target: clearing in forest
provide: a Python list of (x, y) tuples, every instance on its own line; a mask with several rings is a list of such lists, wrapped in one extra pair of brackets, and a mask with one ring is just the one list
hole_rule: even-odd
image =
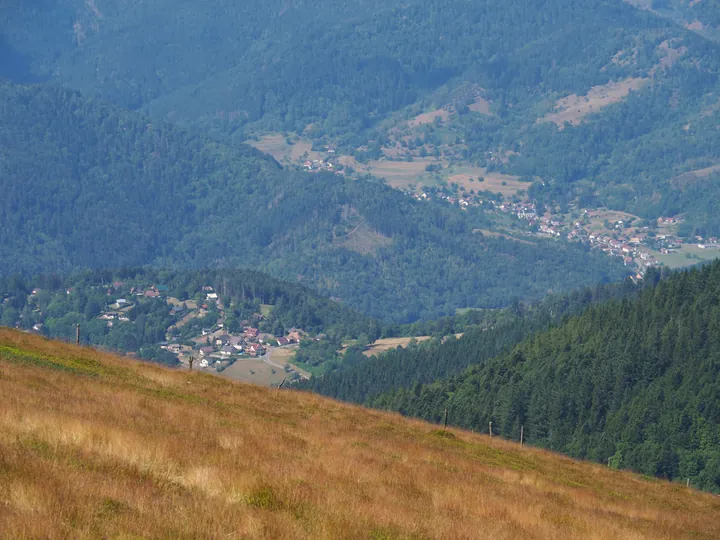
[(390, 246), (394, 240), (379, 233), (374, 230), (362, 220), (356, 227), (343, 237), (336, 240), (336, 245), (354, 251), (363, 255), (373, 255), (379, 248)]
[(650, 82), (650, 78), (628, 78), (623, 80), (602, 85), (591, 88), (586, 95), (580, 96), (573, 94), (559, 100), (555, 104), (554, 112), (548, 114), (542, 118), (538, 119), (538, 123), (547, 122), (553, 122), (562, 128), (566, 122), (572, 125), (577, 125), (588, 115), (599, 111), (603, 108), (620, 101), (629, 95), (631, 91), (638, 91)]
[[(495, 193), (499, 192), (505, 197), (516, 195), (520, 190), (525, 190), (529, 187), (529, 183), (520, 181), (519, 177), (497, 172), (488, 172), (486, 168), (471, 166), (451, 166), (446, 173), (448, 183), (456, 183), (460, 186), (464, 187), (468, 192), (472, 189), (476, 191), (485, 190)], [(478, 178), (482, 178), (485, 180), (480, 182)]]
[(395, 349), (399, 346), (406, 348), (411, 341), (422, 342), (430, 339), (430, 336), (420, 336), (418, 337), (408, 337), (388, 338), (380, 339), (369, 345), (363, 353), (367, 356), (371, 356), (383, 353), (391, 349)]

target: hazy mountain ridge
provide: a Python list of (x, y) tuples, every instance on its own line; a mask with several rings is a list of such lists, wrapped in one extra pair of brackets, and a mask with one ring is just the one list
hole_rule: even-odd
[[(0, 211), (4, 225), (0, 240), (6, 255), (0, 269), (5, 274), (16, 272), (69, 271), (80, 268), (115, 267), (149, 264), (166, 268), (251, 267), (312, 286), (378, 318), (403, 322), (453, 313), (457, 307), (496, 307), (509, 301), (510, 296), (537, 297), (549, 290), (613, 279), (626, 273), (619, 264), (575, 246), (551, 242), (519, 243), (472, 232), (490, 223), (482, 211), (461, 212), (440, 204), (422, 204), (389, 187), (365, 180), (352, 181), (331, 173), (311, 174), (282, 170), (274, 160), (247, 146), (231, 147), (196, 133), (92, 101), (78, 94), (50, 86), (29, 86), (0, 85), (0, 110), (5, 121), (0, 129), (2, 199)], [(343, 247), (361, 224), (388, 239), (363, 253)]]

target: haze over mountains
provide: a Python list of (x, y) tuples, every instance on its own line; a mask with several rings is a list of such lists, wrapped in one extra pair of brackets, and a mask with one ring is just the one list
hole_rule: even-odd
[[(650, 12), (639, 10), (620, 1), (543, 0), (528, 7), (526, 2), (364, 2), (264, 2), (262, 6), (242, 2), (166, 3), (64, 0), (56, 3), (17, 4), (0, 29), (13, 56), (19, 80), (33, 74), (118, 104), (172, 120), (203, 125), (217, 135), (241, 141), (245, 134), (281, 130), (308, 134), (316, 142), (337, 144), (350, 153), (365, 145), (384, 147), (392, 142), (393, 113), (407, 114), (416, 107), (450, 107), (459, 112), (449, 123), (470, 161), (485, 162), (489, 151), (510, 156), (502, 170), (536, 180), (532, 196), (547, 202), (569, 202), (581, 196), (583, 206), (607, 205), (649, 218), (688, 211), (688, 228), (703, 235), (718, 233), (717, 211), (706, 199), (716, 199), (715, 182), (673, 182), (679, 174), (717, 165), (718, 63), (720, 44)], [(715, 24), (713, 1), (651, 3), (659, 14), (678, 9), (706, 18), (708, 28)], [(487, 102), (490, 114), (466, 109), (466, 86)]]
[[(218, 358), (223, 369), (247, 358), (224, 342), (250, 332), (254, 358), (264, 338), (278, 341), (294, 327), (293, 355), (317, 376), (302, 387), (337, 398), (439, 422), (448, 411), (449, 423), (482, 431), (493, 421), (497, 433), (512, 440), (524, 428), (525, 442), (614, 466), (720, 491), (720, 372), (716, 356), (720, 265), (674, 275), (653, 265), (679, 267), (710, 259), (720, 248), (720, 11), (716, 0), (537, 0), (443, 0), (297, 0), (243, 1), (8, 0), (0, 11), (0, 323), (67, 340), (82, 322), (85, 342), (131, 353), (152, 348), (146, 358), (177, 365), (169, 349)], [(56, 363), (41, 344), (3, 333), (13, 345), (0, 367)], [(256, 495), (285, 513), (297, 497), (294, 488), (268, 480), (241, 497), (244, 505)], [(178, 399), (195, 403), (196, 394), (175, 394), (179, 377), (151, 372)], [(303, 452), (315, 444), (283, 430), (282, 443)], [(380, 337), (405, 339), (373, 357), (372, 342)], [(93, 360), (77, 368), (102, 378), (106, 369)], [(430, 467), (454, 467), (432, 457)], [(396, 459), (389, 441), (382, 451)]]
[[(372, 181), (351, 181), (332, 174), (308, 174), (280, 169), (276, 162), (247, 146), (228, 146), (194, 132), (88, 100), (78, 94), (51, 86), (25, 87), (1, 83), (0, 90), (3, 123), (0, 127), (2, 201), (0, 209), (4, 226), (0, 238), (6, 256), (0, 263), (2, 273), (68, 271), (78, 268), (151, 264), (166, 267), (254, 267), (291, 280), (299, 280), (377, 317), (402, 322), (454, 313), (456, 308), (501, 306), (514, 294), (529, 298), (570, 286), (618, 278), (625, 273), (620, 264), (572, 245), (549, 242), (513, 242), (473, 232), (489, 222), (481, 211), (462, 212), (437, 204), (420, 204), (397, 191)], [(350, 233), (365, 229), (362, 250), (348, 243)]]

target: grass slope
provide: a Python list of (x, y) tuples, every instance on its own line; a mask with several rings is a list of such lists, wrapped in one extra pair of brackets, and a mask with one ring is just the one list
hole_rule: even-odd
[(204, 375), (176, 372), (7, 330), (0, 330), (0, 533), (7, 538), (131, 536), (152, 537), (473, 538), (716, 538), (720, 536), (720, 499), (663, 482), (646, 479), (499, 440), (455, 430), (443, 432), (432, 425), (338, 403), (312, 395), (235, 384)]

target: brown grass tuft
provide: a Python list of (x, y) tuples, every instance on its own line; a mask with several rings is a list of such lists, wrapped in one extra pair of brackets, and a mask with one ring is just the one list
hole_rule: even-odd
[(7, 330), (0, 332), (0, 536), (9, 538), (96, 537), (359, 538), (568, 538), (607, 539), (720, 538), (720, 501), (715, 497), (661, 481), (652, 481), (538, 450), (457, 430), (439, 431), (437, 426), (343, 404), (307, 394), (238, 384), (206, 375), (168, 370)]

